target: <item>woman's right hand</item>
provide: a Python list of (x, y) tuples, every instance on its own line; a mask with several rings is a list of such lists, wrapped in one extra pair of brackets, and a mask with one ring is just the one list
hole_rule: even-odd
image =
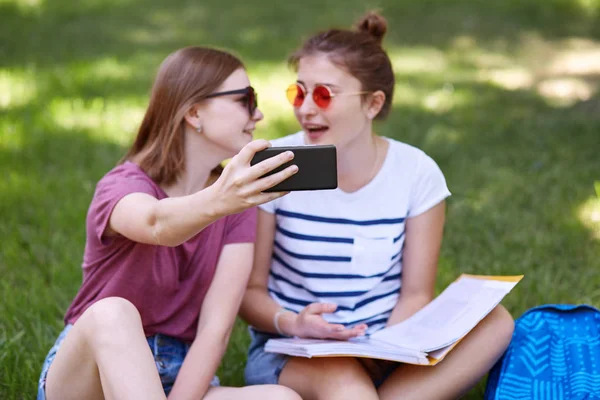
[(265, 203), (283, 196), (288, 192), (278, 192), (264, 193), (263, 191), (276, 185), (296, 173), (298, 169), (297, 165), (292, 165), (281, 171), (263, 178), (262, 176), (283, 164), (293, 159), (294, 155), (292, 151), (284, 152), (251, 166), (250, 163), (255, 153), (270, 147), (270, 142), (260, 139), (251, 142), (244, 146), (240, 152), (230, 160), (217, 180), (209, 189), (214, 192), (218, 216), (238, 213), (248, 208)]
[(330, 303), (312, 303), (305, 307), (295, 318), (291, 333), (295, 336), (303, 338), (328, 339), (345, 340), (355, 337), (364, 335), (368, 326), (365, 324), (361, 324), (347, 329), (344, 325), (338, 324), (333, 324), (326, 321), (322, 316), (322, 314), (335, 312), (337, 305)]

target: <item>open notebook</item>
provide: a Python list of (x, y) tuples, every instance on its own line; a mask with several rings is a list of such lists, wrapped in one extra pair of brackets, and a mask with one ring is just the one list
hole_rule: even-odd
[(463, 274), (430, 303), (405, 321), (379, 331), (367, 337), (356, 338), (345, 341), (295, 338), (271, 339), (267, 341), (265, 351), (303, 357), (338, 357), (345, 356), (374, 358), (421, 365), (434, 365), (441, 361), (463, 337), (477, 325), (512, 289), (524, 276), (479, 276)]

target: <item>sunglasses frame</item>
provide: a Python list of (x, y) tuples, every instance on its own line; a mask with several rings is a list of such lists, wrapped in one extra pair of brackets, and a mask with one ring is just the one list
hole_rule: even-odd
[[(312, 93), (313, 101), (318, 108), (325, 110), (330, 106), (331, 101), (334, 97), (348, 95), (358, 95), (372, 93), (368, 91), (348, 92), (334, 93), (331, 88), (327, 85), (323, 84), (318, 84), (313, 88)], [(329, 103), (325, 106), (320, 106), (317, 101), (314, 97), (315, 90), (320, 87), (322, 87), (326, 89), (329, 95)], [(305, 100), (298, 106), (294, 105), (295, 101), (291, 99), (287, 94), (291, 88), (295, 86), (300, 88), (305, 98), (310, 93), (302, 83), (297, 82), (291, 84), (286, 90), (286, 96), (289, 102), (296, 108), (300, 108)]]
[(257, 94), (255, 89), (251, 86), (244, 87), (246, 88), (227, 91), (213, 93), (205, 97), (207, 98), (211, 98), (223, 96), (228, 95), (241, 94), (245, 94), (249, 96), (252, 92), (252, 97), (254, 100), (252, 105), (249, 100), (247, 104), (247, 109), (250, 115), (250, 117), (254, 116), (258, 106)]

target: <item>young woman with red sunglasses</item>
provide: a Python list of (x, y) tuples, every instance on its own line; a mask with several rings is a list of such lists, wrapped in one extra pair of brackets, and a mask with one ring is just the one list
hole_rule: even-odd
[[(266, 194), (261, 192), (295, 173), (295, 168), (288, 168), (267, 178), (260, 177), (293, 157), (287, 153), (251, 167), (250, 161), (255, 152), (268, 147), (267, 141), (252, 141), (252, 131), (263, 116), (257, 108), (256, 96), (241, 61), (229, 53), (201, 47), (188, 47), (170, 54), (161, 65), (153, 87), (149, 105), (133, 145), (122, 161), (99, 181), (87, 215), (86, 245), (83, 257), (83, 284), (64, 317), (65, 327), (44, 362), (39, 384), (38, 399), (145, 399), (221, 399), (230, 398), (299, 400), (298, 395), (283, 386), (235, 388), (220, 387), (215, 374), (226, 348), (251, 268), (256, 225), (256, 205), (281, 197), (283, 193)], [(224, 169), (220, 167), (221, 161), (232, 158)]]
[(295, 390), (304, 399), (453, 399), (464, 393), (483, 377), (508, 346), (513, 330), (513, 319), (503, 307), (497, 307), (436, 367), (425, 367), (353, 358), (300, 358), (265, 352), (264, 345), (269, 338), (285, 336), (316, 338), (346, 339), (373, 332), (406, 319), (433, 299), (436, 273), (445, 216), (445, 198), (450, 195), (443, 175), (435, 162), (421, 150), (395, 140), (378, 136), (373, 131), (373, 120), (385, 118), (391, 110), (394, 85), (394, 75), (391, 62), (380, 44), (387, 28), (385, 19), (376, 13), (369, 13), (359, 21), (356, 30), (328, 30), (309, 38), (289, 60), (297, 72), (297, 80), (286, 92), (303, 131), (272, 142), (276, 146), (330, 144), (337, 146), (339, 188), (329, 191), (297, 192), (260, 206), (254, 266), (240, 313), (251, 326), (252, 341), (246, 371), (247, 384), (279, 383)]

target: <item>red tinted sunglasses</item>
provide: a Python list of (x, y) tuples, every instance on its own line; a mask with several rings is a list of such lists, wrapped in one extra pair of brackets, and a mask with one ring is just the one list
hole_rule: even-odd
[[(312, 92), (312, 98), (314, 103), (321, 109), (327, 109), (329, 106), (333, 97), (344, 95), (356, 95), (370, 93), (365, 91), (344, 93), (333, 93), (329, 87), (325, 85), (320, 84), (315, 86)], [(297, 108), (301, 107), (308, 92), (302, 83), (294, 83), (289, 86), (286, 91), (286, 95), (288, 100), (293, 106)]]
[(255, 91), (251, 85), (247, 87), (242, 89), (227, 91), (213, 93), (205, 97), (210, 98), (228, 95), (241, 94), (245, 94), (242, 98), (243, 104), (247, 107), (250, 117), (253, 117), (255, 113), (258, 106), (257, 103), (257, 95)]

